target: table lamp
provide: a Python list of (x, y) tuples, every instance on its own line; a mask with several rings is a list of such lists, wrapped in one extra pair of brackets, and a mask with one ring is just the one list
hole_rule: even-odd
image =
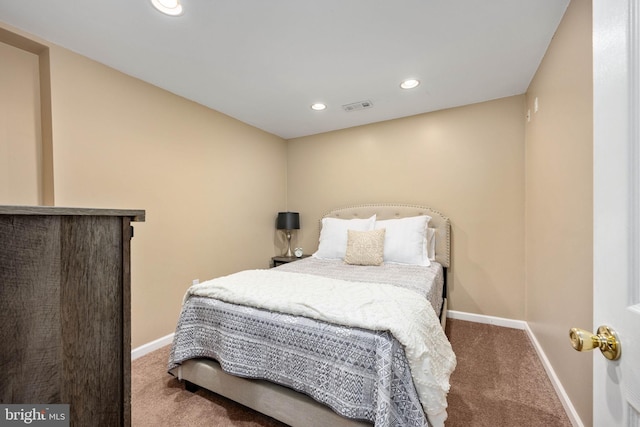
[(283, 256), (294, 257), (291, 249), (291, 231), (294, 230), (300, 229), (299, 212), (279, 212), (277, 219), (277, 230), (284, 230), (287, 238), (288, 244), (288, 248), (286, 254)]

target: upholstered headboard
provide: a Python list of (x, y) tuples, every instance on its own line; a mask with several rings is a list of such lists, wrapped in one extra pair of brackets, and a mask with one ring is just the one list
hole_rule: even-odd
[(375, 214), (378, 220), (392, 219), (423, 215), (427, 215), (431, 217), (429, 227), (436, 229), (436, 261), (440, 263), (444, 267), (450, 267), (450, 220), (439, 212), (427, 207), (411, 205), (385, 204), (367, 204), (363, 205), (340, 208), (332, 210), (324, 214), (322, 218), (330, 217), (343, 219), (362, 218), (368, 218)]

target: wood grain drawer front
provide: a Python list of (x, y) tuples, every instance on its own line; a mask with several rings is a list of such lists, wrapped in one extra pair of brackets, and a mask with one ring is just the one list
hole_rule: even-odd
[(4, 403), (49, 403), (60, 402), (60, 389), (62, 358), (59, 303), (60, 299), (60, 221), (54, 217), (17, 217), (0, 216), (0, 349), (0, 370), (4, 378), (0, 382), (0, 400)]
[(92, 425), (116, 426), (129, 424), (130, 405), (129, 260), (129, 219), (125, 217), (96, 216), (17, 216), (0, 215), (0, 343), (0, 366), (4, 379), (0, 383), (0, 400), (4, 403), (70, 403), (71, 425), (81, 426)]
[(61, 397), (63, 402), (74, 402), (70, 411), (98, 426), (119, 425), (122, 407), (122, 333), (123, 325), (122, 312), (122, 240), (121, 219), (116, 217), (102, 217), (82, 216), (62, 219), (61, 234), (61, 292), (60, 307), (62, 346), (63, 356)]

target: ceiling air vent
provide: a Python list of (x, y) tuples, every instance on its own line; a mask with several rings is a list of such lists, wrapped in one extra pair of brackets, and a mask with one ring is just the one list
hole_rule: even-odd
[(345, 111), (348, 112), (366, 109), (371, 108), (373, 105), (371, 101), (367, 100), (366, 101), (362, 101), (344, 105), (342, 106)]

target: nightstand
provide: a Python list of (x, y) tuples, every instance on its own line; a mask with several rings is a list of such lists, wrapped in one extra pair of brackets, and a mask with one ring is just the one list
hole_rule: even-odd
[(271, 258), (271, 262), (273, 267), (277, 267), (279, 265), (299, 260), (300, 259), (305, 258), (311, 256), (306, 254), (301, 257), (297, 257), (293, 256), (294, 257), (280, 256), (275, 256)]

